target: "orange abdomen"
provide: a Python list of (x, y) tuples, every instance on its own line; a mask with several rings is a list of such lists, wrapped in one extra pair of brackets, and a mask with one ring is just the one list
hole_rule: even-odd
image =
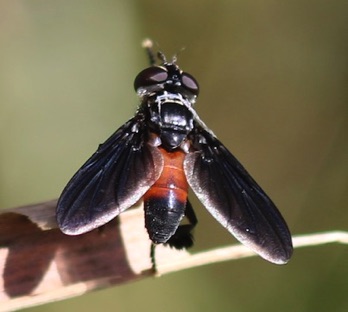
[(159, 148), (164, 159), (164, 166), (160, 177), (144, 195), (145, 224), (151, 240), (155, 243), (165, 243), (175, 232), (184, 216), (188, 193), (188, 184), (183, 169), (183, 162), (186, 154), (181, 150), (169, 152), (162, 148)]

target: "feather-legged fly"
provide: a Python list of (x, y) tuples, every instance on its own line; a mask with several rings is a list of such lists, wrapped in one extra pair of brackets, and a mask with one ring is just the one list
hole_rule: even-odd
[[(157, 65), (151, 42), (146, 40), (145, 45), (152, 65), (140, 72), (135, 79), (134, 87), (141, 101), (136, 114), (105, 141), (72, 178), (63, 191), (57, 204), (57, 220), (60, 228), (65, 234), (74, 235), (85, 233), (103, 225), (111, 220), (143, 198), (145, 214), (145, 226), (153, 244), (167, 244), (177, 249), (190, 247), (193, 243), (192, 230), (198, 221), (188, 198), (188, 188), (190, 187), (202, 203), (217, 221), (241, 242), (270, 262), (281, 264), (286, 263), (292, 255), (292, 244), (290, 232), (282, 216), (270, 199), (239, 162), (217, 138), (198, 116), (193, 106), (199, 93), (199, 86), (194, 77), (180, 69), (176, 63), (176, 56), (169, 63), (161, 51), (157, 55), (162, 64)], [(190, 224), (180, 224), (185, 215)]]

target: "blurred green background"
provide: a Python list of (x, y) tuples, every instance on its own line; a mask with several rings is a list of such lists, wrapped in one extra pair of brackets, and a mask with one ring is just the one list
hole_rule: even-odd
[[(146, 36), (155, 40), (168, 57), (186, 47), (179, 55), (179, 66), (195, 76), (200, 83), (201, 91), (196, 108), (201, 117), (252, 174), (277, 204), (294, 234), (307, 233), (348, 228), (348, 168), (347, 115), (348, 1), (301, 0), (287, 1), (149, 1), (95, 1), (9, 0), (0, 2), (0, 136), (1, 140), (0, 167), (0, 207), (7, 208), (57, 198), (68, 179), (102, 142), (135, 112), (138, 100), (133, 90), (133, 79), (147, 64), (146, 55), (139, 45)], [(33, 308), (29, 311), (136, 311), (348, 311), (348, 251), (346, 246), (332, 245), (297, 250), (287, 266), (272, 265), (258, 257), (204, 267), (91, 293), (81, 297)], [(230, 244), (234, 241), (199, 204), (194, 203), (200, 221), (195, 233), (196, 250)]]

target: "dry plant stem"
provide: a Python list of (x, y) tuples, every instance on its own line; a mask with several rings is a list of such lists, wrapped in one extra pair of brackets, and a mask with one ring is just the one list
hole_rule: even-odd
[[(151, 260), (149, 255), (151, 243), (144, 228), (143, 209), (130, 209), (102, 228), (79, 236), (68, 236), (61, 233), (55, 222), (55, 212), (56, 200), (44, 203), (6, 210), (2, 210), (0, 216), (0, 269), (2, 273), (0, 288), (0, 311), (11, 311), (80, 295), (92, 290), (117, 285), (155, 275), (151, 268)], [(255, 254), (243, 246), (236, 245), (202, 252), (191, 255), (185, 251), (178, 251), (162, 246), (157, 246), (156, 251), (157, 274), (160, 275), (208, 264), (254, 256)], [(293, 237), (294, 247), (301, 247), (317, 245), (336, 242), (348, 245), (348, 232), (328, 232)]]
[[(182, 258), (172, 262), (160, 265), (157, 265), (158, 272), (161, 274), (171, 273), (177, 271), (200, 266), (208, 264), (234, 260), (255, 256), (257, 255), (242, 245), (232, 245), (234, 246), (223, 247), (190, 255), (189, 257)], [(293, 236), (293, 242), (294, 248), (306, 247), (326, 244), (331, 243), (335, 243), (348, 244), (348, 232), (340, 231), (333, 231), (331, 232), (326, 232), (311, 234)]]

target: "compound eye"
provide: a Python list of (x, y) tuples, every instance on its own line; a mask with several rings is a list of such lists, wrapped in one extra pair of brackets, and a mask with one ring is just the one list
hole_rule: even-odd
[(145, 69), (138, 74), (135, 79), (134, 83), (134, 87), (136, 91), (140, 88), (158, 84), (163, 83), (167, 80), (168, 76), (168, 72), (164, 69), (163, 68), (154, 66), (155, 67), (150, 67)]
[(181, 79), (182, 85), (194, 95), (198, 96), (199, 92), (199, 87), (198, 83), (195, 78), (191, 75), (183, 71)]

